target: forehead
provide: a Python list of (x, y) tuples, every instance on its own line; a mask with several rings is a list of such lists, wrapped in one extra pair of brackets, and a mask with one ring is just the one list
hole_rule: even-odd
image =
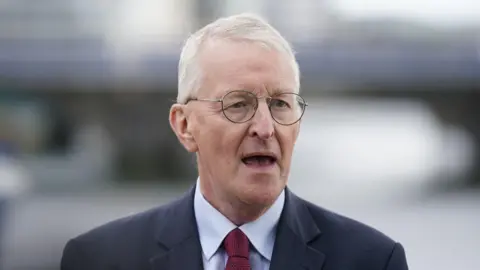
[(290, 61), (285, 55), (277, 51), (252, 42), (215, 41), (207, 45), (202, 52), (200, 60), (203, 76), (203, 83), (201, 89), (209, 94), (218, 96), (232, 90), (247, 90), (272, 94), (276, 92), (294, 92), (296, 87), (294, 71)]

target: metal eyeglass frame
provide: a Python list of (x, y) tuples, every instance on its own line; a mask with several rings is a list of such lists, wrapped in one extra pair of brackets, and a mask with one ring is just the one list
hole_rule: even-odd
[[(221, 102), (222, 112), (226, 119), (233, 123), (238, 123), (238, 124), (247, 122), (251, 120), (255, 115), (257, 111), (259, 103), (259, 100), (265, 98), (271, 115), (272, 119), (279, 124), (285, 126), (289, 126), (294, 124), (301, 120), (305, 112), (306, 108), (308, 104), (303, 97), (296, 93), (290, 92), (284, 92), (276, 94), (272, 96), (264, 96), (260, 97), (256, 96), (253, 92), (246, 90), (234, 90), (226, 93), (219, 99), (208, 99), (190, 98), (184, 103), (186, 104), (191, 101), (198, 101), (217, 102)], [(251, 117), (243, 121), (233, 121), (226, 115), (223, 102), (225, 97), (230, 94), (236, 92), (244, 92), (253, 96), (256, 98), (256, 103), (255, 110)], [(277, 120), (275, 118), (272, 113), (270, 105), (271, 100), (276, 96), (279, 96), (285, 94), (291, 94), (295, 95), (301, 99), (303, 105), (301, 114), (297, 120), (289, 124), (285, 124), (281, 123)]]

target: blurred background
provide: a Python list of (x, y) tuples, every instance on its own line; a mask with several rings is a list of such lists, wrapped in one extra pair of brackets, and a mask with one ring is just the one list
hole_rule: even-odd
[(298, 195), (339, 213), (350, 216), (379, 229), (404, 244), (411, 269), (444, 269), (479, 270), (480, 244), (480, 8), (478, 0), (411, 0), (395, 1), (373, 0), (117, 0), (1, 0), (0, 5), (0, 269), (14, 270), (58, 269), (62, 249), (68, 239), (110, 220), (165, 203), (187, 190), (196, 180), (193, 158), (179, 145), (168, 124), (168, 110), (176, 96), (176, 68), (182, 41), (192, 32), (219, 17), (247, 11), (261, 14), (291, 41), (297, 53), (302, 75), (302, 94), (309, 103), (296, 149), (289, 185)]

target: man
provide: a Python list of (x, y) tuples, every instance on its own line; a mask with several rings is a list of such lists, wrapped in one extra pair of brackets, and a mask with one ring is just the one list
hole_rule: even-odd
[(266, 269), (383, 270), (408, 270), (403, 246), (383, 234), (365, 225), (321, 208), (296, 196), (286, 186), (295, 142), (299, 133), (300, 121), (307, 104), (299, 95), (299, 69), (290, 46), (275, 29), (258, 17), (246, 13), (217, 20), (192, 35), (185, 44), (180, 59), (177, 103), (170, 110), (170, 124), (180, 142), (189, 152), (196, 153), (199, 177), (195, 186), (183, 197), (167, 205), (109, 223), (69, 241), (65, 248), (61, 264), (63, 270), (142, 269), (247, 269), (262, 270)]

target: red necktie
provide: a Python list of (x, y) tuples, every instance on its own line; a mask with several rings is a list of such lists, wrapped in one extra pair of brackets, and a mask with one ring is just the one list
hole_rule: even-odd
[(226, 237), (224, 241), (224, 247), (228, 256), (228, 258), (225, 270), (251, 270), (249, 259), (249, 241), (247, 237), (240, 229), (236, 228), (229, 233)]

